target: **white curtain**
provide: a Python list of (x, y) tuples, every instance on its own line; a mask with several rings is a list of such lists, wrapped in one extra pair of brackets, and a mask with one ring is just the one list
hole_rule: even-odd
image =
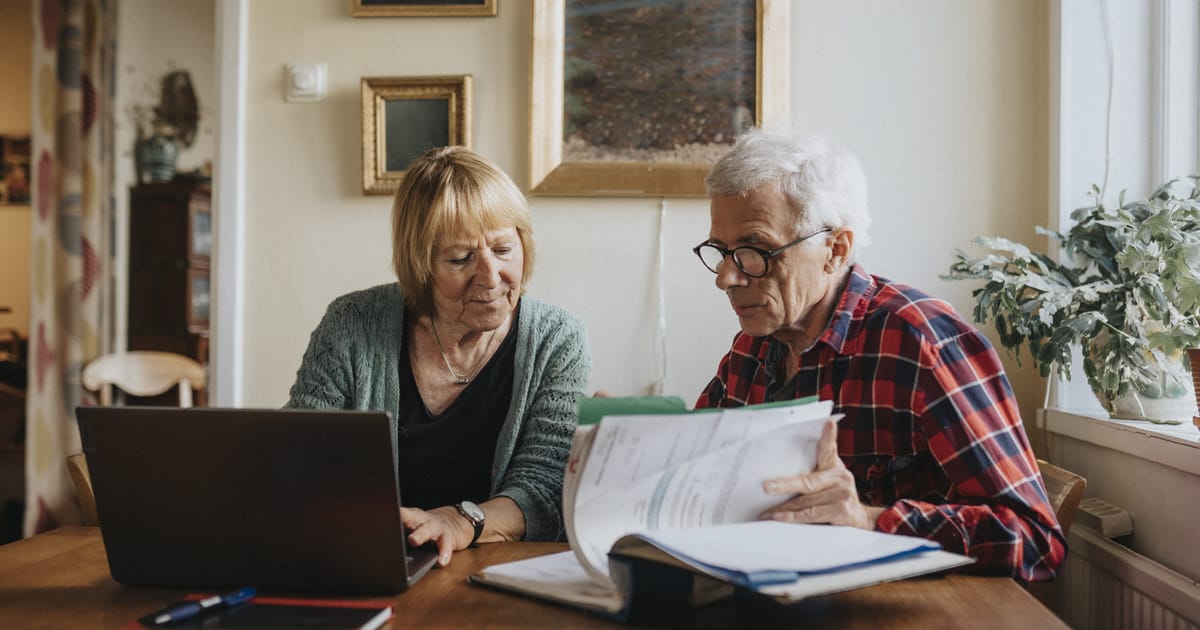
[(30, 351), (27, 402), (26, 469), (27, 484), (24, 528), (26, 536), (80, 521), (78, 503), (65, 466), (66, 455), (81, 451), (73, 409), (85, 399), (79, 376), (83, 364), (107, 351), (113, 337), (111, 276), (113, 215), (113, 103), (115, 0), (34, 0), (33, 108), (33, 208), (31, 260)]

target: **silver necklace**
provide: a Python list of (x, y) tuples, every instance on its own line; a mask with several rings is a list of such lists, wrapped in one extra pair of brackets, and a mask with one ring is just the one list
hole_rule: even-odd
[(470, 376), (459, 375), (452, 367), (445, 352), (436, 327), (436, 321), (431, 318), (431, 325), (438, 348), (446, 367), (456, 384), (463, 385), (469, 384), (474, 377), (478, 372), (478, 368), (482, 366), (482, 362), (490, 349), (496, 333), (496, 329), (492, 329), (484, 355), (476, 369)]

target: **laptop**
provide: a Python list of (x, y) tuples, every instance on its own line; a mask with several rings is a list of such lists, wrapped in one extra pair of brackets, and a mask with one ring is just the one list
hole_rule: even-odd
[(408, 550), (401, 520), (395, 449), (395, 423), (386, 412), (136, 407), (77, 407), (77, 419), (94, 491), (103, 540), (113, 580), (133, 586), (217, 589), (250, 586), (266, 591), (354, 594), (395, 594), (417, 582), (437, 560), (433, 545)]

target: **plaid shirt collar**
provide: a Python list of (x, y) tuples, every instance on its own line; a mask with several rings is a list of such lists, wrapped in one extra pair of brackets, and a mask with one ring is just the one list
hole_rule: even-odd
[(878, 283), (860, 264), (854, 263), (850, 270), (837, 306), (828, 326), (819, 340), (832, 348), (836, 354), (843, 354), (848, 340), (853, 338), (862, 324), (863, 317), (879, 288)]

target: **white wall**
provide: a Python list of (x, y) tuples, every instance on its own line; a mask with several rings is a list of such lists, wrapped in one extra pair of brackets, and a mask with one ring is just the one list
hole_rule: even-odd
[[(350, 18), (346, 6), (330, 2), (251, 2), (247, 155), (246, 405), (275, 405), (283, 401), (309, 334), (332, 297), (353, 289), (389, 280), (388, 196), (362, 196), (359, 79), (364, 76), (471, 74), (474, 79), (474, 147), (497, 162), (519, 182), (525, 181), (530, 25), (529, 4), (505, 2), (496, 18), (392, 19)], [(652, 349), (653, 260), (659, 200), (532, 198), (540, 261), (529, 291), (565, 307), (585, 320), (591, 335), (596, 367), (592, 384), (619, 393), (643, 393), (653, 380)], [(707, 208), (702, 200), (669, 200), (666, 224), (668, 297), (674, 311), (670, 333), (671, 375), (665, 390), (693, 399), (735, 328), (707, 272), (691, 260), (690, 248), (707, 234)], [(290, 61), (323, 61), (329, 65), (330, 98), (318, 104), (289, 104), (282, 97), (283, 66)], [(695, 343), (705, 321), (718, 331), (720, 339)], [(684, 317), (688, 306), (712, 315), (702, 318)], [(307, 34), (303, 39), (290, 35), (301, 30)]]
[(201, 110), (195, 142), (189, 147), (182, 148), (177, 163), (177, 171), (190, 171), (210, 165), (214, 158), (215, 83), (214, 76), (214, 0), (194, 0), (167, 2), (159, 0), (119, 0), (117, 4), (117, 42), (114, 147), (116, 160), (113, 192), (116, 198), (115, 245), (117, 258), (114, 262), (117, 333), (114, 348), (125, 348), (128, 296), (127, 282), (129, 218), (129, 188), (136, 184), (133, 149), (136, 138), (136, 126), (130, 110), (134, 105), (153, 106), (159, 102), (159, 86), (163, 75), (175, 70), (188, 70)]
[[(832, 3), (815, 0), (798, 3), (793, 7), (793, 117), (800, 125), (836, 136), (861, 157), (870, 185), (874, 243), (861, 253), (861, 261), (873, 273), (907, 283), (949, 300), (969, 318), (975, 283), (944, 281), (954, 247), (972, 250), (971, 240), (979, 234), (998, 235), (1030, 242), (1034, 237), (1033, 226), (1047, 223), (1047, 24), (1043, 1), (930, 1), (898, 3), (881, 0)], [(1026, 419), (1041, 405), (1045, 382), (1030, 368), (1021, 369), (1000, 349)], [(984, 330), (995, 341), (994, 330)]]
[(192, 146), (181, 149), (176, 171), (188, 171), (205, 166), (214, 156), (214, 20), (214, 0), (189, 0), (185, 2), (163, 2), (159, 0), (119, 0), (117, 7), (118, 22), (116, 113), (117, 182), (126, 188), (134, 182), (133, 146), (137, 132), (129, 112), (132, 105), (155, 106), (159, 101), (159, 85), (164, 75), (175, 70), (188, 70), (199, 103), (200, 117), (196, 138)]
[[(389, 279), (388, 198), (361, 196), (359, 77), (470, 73), (474, 78), (474, 147), (497, 162), (519, 182), (527, 181), (530, 4), (506, 0), (495, 18), (350, 18), (346, 3), (311, 0), (256, 0), (250, 3), (246, 137), (245, 406), (273, 406), (283, 403), (310, 332), (333, 296)], [(802, 127), (831, 134), (861, 155), (872, 186), (875, 245), (861, 256), (871, 270), (949, 298), (960, 310), (969, 311), (971, 286), (940, 281), (951, 261), (951, 251), (981, 233), (1026, 238), (1047, 215), (1046, 9), (1040, 0), (916, 0), (899, 5), (883, 0), (838, 3), (805, 0), (792, 9), (793, 112)], [(621, 394), (645, 393), (655, 383), (656, 254), (660, 199), (531, 198), (540, 258), (530, 291), (581, 316), (589, 328), (595, 367), (591, 384)], [(667, 374), (664, 391), (692, 402), (736, 331), (736, 319), (689, 248), (707, 235), (707, 204), (702, 200), (668, 199), (663, 233), (667, 329)], [(328, 63), (330, 95), (324, 103), (292, 104), (283, 100), (283, 67), (298, 60)], [(1041, 383), (1027, 371), (1012, 376), (1029, 415), (1041, 400)]]

